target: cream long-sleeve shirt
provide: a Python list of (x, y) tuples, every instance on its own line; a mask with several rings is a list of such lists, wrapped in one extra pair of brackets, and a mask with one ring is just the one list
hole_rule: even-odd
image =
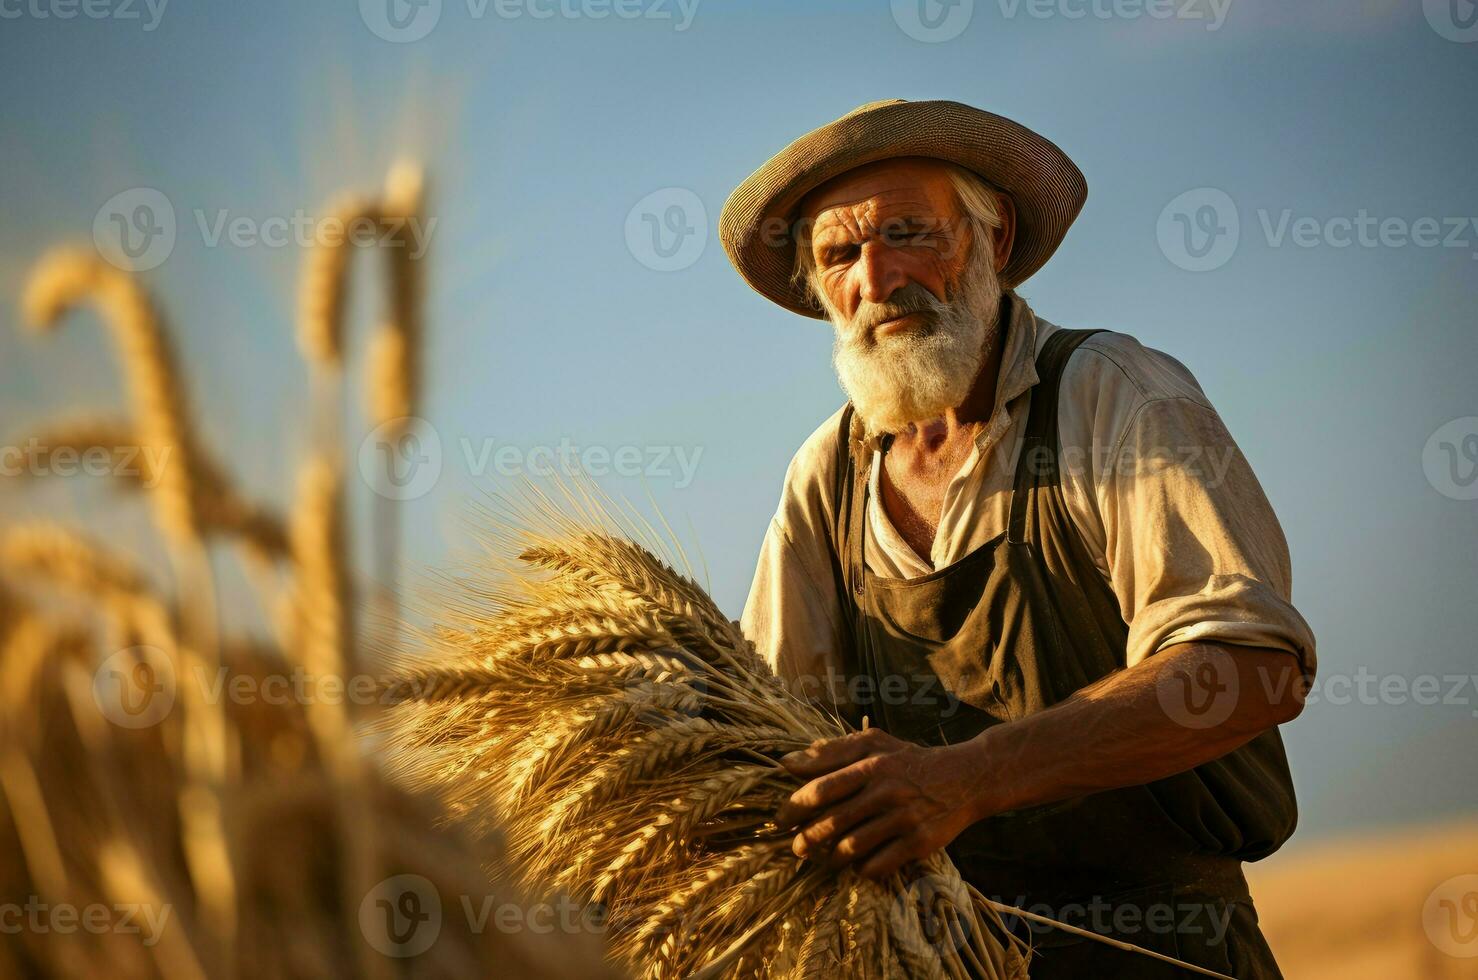
[[(1194, 640), (1289, 650), (1300, 658), (1307, 674), (1315, 669), (1315, 636), (1291, 602), (1291, 567), (1284, 534), (1253, 472), (1193, 376), (1181, 363), (1122, 334), (1103, 331), (1090, 337), (1070, 356), (1061, 381), (1059, 419), (1063, 495), (1074, 524), (1116, 597), (1128, 629), (1127, 667), (1168, 646)], [(780, 675), (793, 679), (826, 679), (840, 671), (841, 608), (833, 583), (826, 526), (832, 509), (839, 410), (804, 442), (787, 470), (778, 507), (765, 536), (741, 626)], [(882, 458), (874, 456), (864, 560), (873, 574), (911, 579), (951, 565), (1005, 530), (1014, 471), (1036, 374), (1035, 355), (1056, 326), (1038, 317), (1014, 293), (992, 416), (977, 436), (975, 448), (948, 485), (929, 561), (916, 554), (890, 522), (877, 489)]]

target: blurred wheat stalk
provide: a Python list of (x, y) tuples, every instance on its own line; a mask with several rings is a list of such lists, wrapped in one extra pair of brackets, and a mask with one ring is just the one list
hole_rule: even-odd
[(1025, 977), (1025, 950), (1005, 930), (995, 910), (964, 883), (943, 851), (880, 884), (797, 860), (771, 817), (798, 784), (778, 762), (779, 755), (845, 732), (843, 723), (791, 695), (698, 585), (652, 553), (671, 551), (650, 526), (621, 518), (593, 496), (570, 493), (564, 504), (533, 496), (486, 520), (488, 554), (517, 553), (523, 566), (475, 572), (436, 604), (457, 617), (428, 638), (429, 653), (401, 664), (388, 689), (397, 706), (384, 719), (401, 782), (440, 793), (449, 811), (478, 833), (496, 817), (507, 834), (506, 862), (528, 881), (549, 881), (604, 910), (617, 954), (641, 977)]
[[(106, 908), (111, 922), (102, 929), (23, 929), (0, 948), (3, 975), (233, 977), (493, 974), (530, 977), (601, 976), (606, 970), (597, 949), (575, 937), (498, 932), (446, 914), (436, 943), (414, 958), (396, 959), (368, 942), (363, 911), (378, 883), (394, 874), (420, 874), (454, 907), (456, 896), (516, 895), (480, 870), (498, 858), (492, 839), (437, 828), (436, 806), (390, 786), (360, 752), (346, 698), (234, 699), (222, 693), (243, 678), (257, 691), (299, 669), (312, 678), (350, 678), (359, 667), (356, 597), (348, 556), (341, 420), (334, 399), (317, 398), (314, 448), (302, 466), (292, 511), (286, 518), (248, 498), (202, 442), (162, 316), (136, 279), (87, 250), (66, 248), (42, 258), (21, 300), (24, 318), (36, 330), (52, 329), (79, 307), (91, 305), (115, 339), (132, 407), (124, 416), (66, 420), (44, 427), (34, 442), (43, 452), (144, 449), (127, 481), (147, 491), (172, 564), (164, 583), (121, 555), (60, 524), (0, 528), (0, 893), (18, 906)], [(387, 314), (369, 346), (371, 421), (392, 434), (416, 408), (421, 320), (421, 258), (393, 239), (386, 250)], [(315, 245), (305, 260), (299, 335), (320, 387), (332, 387), (342, 370), (349, 253), (348, 243)], [(278, 615), (270, 643), (219, 635), (212, 549), (241, 553)], [(335, 205), (335, 212), (403, 219), (424, 209), (420, 169), (407, 165), (394, 168), (382, 194)], [(117, 723), (100, 680), (121, 677), (175, 697), (162, 719), (139, 728)], [(167, 916), (154, 936), (116, 920), (131, 906)], [(383, 570), (394, 565), (394, 523), (384, 520), (374, 549)], [(208, 682), (220, 669), (227, 679), (214, 695)]]

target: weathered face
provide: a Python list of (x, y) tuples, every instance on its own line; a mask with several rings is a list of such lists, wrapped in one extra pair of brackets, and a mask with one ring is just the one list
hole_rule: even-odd
[(802, 202), (802, 221), (810, 226), (809, 246), (814, 263), (812, 286), (836, 330), (834, 361), (840, 382), (871, 432), (900, 432), (910, 424), (937, 417), (963, 402), (997, 339), (1001, 289), (996, 270), (1005, 260), (995, 240), (965, 214), (947, 164), (920, 158), (900, 158), (858, 168), (819, 187)]
[[(828, 306), (843, 320), (852, 320), (865, 304), (881, 304), (911, 284), (944, 302), (963, 270), (971, 247), (969, 227), (952, 183), (947, 163), (920, 158), (898, 158), (860, 167), (819, 187), (802, 202), (802, 214), (811, 224), (810, 246), (815, 272), (814, 286)], [(906, 317), (901, 321), (858, 325), (885, 334), (919, 326)]]

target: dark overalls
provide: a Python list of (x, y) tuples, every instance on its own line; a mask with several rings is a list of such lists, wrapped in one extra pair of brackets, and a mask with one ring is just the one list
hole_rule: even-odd
[[(1041, 350), (1011, 499), (1008, 529), (955, 563), (918, 579), (875, 576), (862, 561), (871, 452), (862, 447), (849, 405), (839, 433), (837, 511), (833, 516), (834, 571), (850, 636), (846, 674), (869, 681), (846, 709), (901, 738), (932, 745), (966, 741), (988, 727), (1039, 712), (1126, 665), (1127, 628), (1113, 594), (1072, 526), (1058, 475), (1058, 387), (1068, 355), (1092, 332), (1059, 330)], [(1296, 818), (1295, 800), (1280, 735), (1272, 729), (1221, 759), (1160, 781), (994, 816), (967, 829), (947, 850), (968, 881), (993, 898), (1242, 979), (1281, 976), (1259, 928), (1240, 863), (1270, 854), (1292, 833)], [(1067, 934), (1032, 927), (1033, 978), (1159, 978), (1185, 975), (1178, 967)]]

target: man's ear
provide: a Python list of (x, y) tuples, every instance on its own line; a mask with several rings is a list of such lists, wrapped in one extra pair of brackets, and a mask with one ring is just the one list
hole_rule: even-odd
[(1013, 201), (1007, 193), (999, 192), (997, 198), (1001, 221), (1000, 227), (995, 231), (993, 238), (994, 265), (997, 273), (1001, 272), (1008, 260), (1013, 246), (1016, 227), (1016, 214)]

